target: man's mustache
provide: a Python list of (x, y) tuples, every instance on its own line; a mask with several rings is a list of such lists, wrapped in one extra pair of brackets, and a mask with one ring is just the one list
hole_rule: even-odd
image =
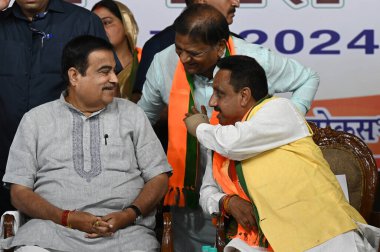
[(221, 111), (220, 107), (216, 106), (214, 108), (215, 111), (220, 112), (221, 112)]

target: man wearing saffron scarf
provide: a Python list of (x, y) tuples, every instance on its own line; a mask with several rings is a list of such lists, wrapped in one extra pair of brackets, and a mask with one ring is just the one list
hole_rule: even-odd
[(169, 142), (167, 156), (174, 171), (169, 183), (169, 191), (165, 198), (165, 204), (171, 206), (171, 211), (173, 215), (174, 245), (177, 251), (199, 251), (202, 244), (213, 244), (215, 235), (210, 216), (203, 213), (198, 204), (200, 186), (206, 165), (206, 151), (202, 146), (198, 146), (195, 138), (188, 134), (183, 121), (184, 114), (194, 105), (199, 109), (201, 105), (205, 105), (212, 123), (217, 123), (217, 118), (212, 115), (212, 108), (207, 105), (212, 93), (212, 84), (218, 59), (236, 54), (248, 55), (255, 58), (263, 65), (269, 80), (270, 93), (293, 92), (292, 100), (303, 114), (308, 110), (317, 89), (319, 81), (317, 74), (309, 68), (305, 67), (293, 60), (282, 57), (261, 46), (248, 43), (243, 40), (230, 36), (228, 24), (224, 16), (212, 6), (203, 4), (196, 4), (188, 7), (174, 22), (176, 33), (175, 43), (156, 55), (148, 72), (141, 99), (138, 104), (143, 108), (152, 124), (156, 122), (160, 115), (161, 109), (168, 105)]
[[(219, 70), (214, 78), (212, 95), (208, 105), (219, 112), (217, 116), (220, 124), (194, 123), (188, 127), (190, 133), (195, 134), (202, 145), (215, 152), (209, 152), (209, 160), (200, 194), (200, 203), (205, 212), (211, 213), (220, 211), (228, 216), (232, 216), (238, 224), (236, 233), (230, 237), (244, 242), (242, 251), (254, 251), (258, 248), (277, 252), (296, 251), (377, 251), (380, 235), (380, 229), (365, 224), (365, 220), (346, 200), (335, 177), (318, 146), (313, 142), (311, 130), (302, 115), (288, 99), (269, 96), (265, 72), (255, 59), (245, 56), (232, 56), (218, 61)], [(187, 126), (194, 117), (188, 115)]]

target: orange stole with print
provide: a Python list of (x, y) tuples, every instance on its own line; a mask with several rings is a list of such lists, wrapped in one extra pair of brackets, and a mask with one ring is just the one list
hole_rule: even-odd
[[(224, 193), (229, 194), (235, 194), (244, 199), (250, 202), (250, 200), (245, 193), (239, 184), (236, 173), (234, 162), (226, 158), (215, 152), (214, 151), (213, 160), (213, 175), (215, 179), (219, 185), (222, 189)], [(244, 241), (251, 246), (259, 246), (259, 238), (257, 233), (252, 231), (248, 232), (238, 223), (237, 230), (237, 234), (232, 238), (239, 238)]]
[[(164, 205), (185, 207), (186, 203), (184, 191), (185, 190), (195, 191), (197, 185), (188, 186), (185, 188), (185, 182), (186, 169), (196, 169), (196, 174), (198, 170), (198, 167), (186, 167), (186, 155), (188, 154), (187, 145), (187, 130), (183, 120), (185, 118), (185, 114), (189, 112), (189, 106), (190, 102), (193, 98), (191, 97), (192, 91), (186, 75), (186, 72), (183, 65), (179, 59), (173, 79), (171, 91), (170, 92), (168, 108), (168, 146), (167, 155), (169, 162), (173, 169), (173, 174), (169, 180), (169, 190), (164, 199)], [(231, 37), (230, 37), (227, 44), (227, 49), (231, 55), (235, 54), (234, 44)], [(210, 120), (210, 123), (215, 125), (218, 124), (217, 113), (214, 111)], [(196, 159), (196, 156), (190, 158)]]

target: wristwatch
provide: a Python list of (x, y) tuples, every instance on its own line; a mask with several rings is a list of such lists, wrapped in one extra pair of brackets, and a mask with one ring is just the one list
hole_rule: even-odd
[(135, 212), (136, 216), (135, 221), (134, 219), (134, 224), (142, 219), (142, 214), (140, 209), (136, 206), (132, 204), (128, 206), (123, 209), (124, 210), (126, 210), (130, 208), (131, 209)]

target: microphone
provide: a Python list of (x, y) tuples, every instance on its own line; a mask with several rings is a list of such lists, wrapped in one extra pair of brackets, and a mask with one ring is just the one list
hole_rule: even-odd
[(105, 145), (107, 145), (107, 142), (108, 134), (104, 134), (104, 137)]

